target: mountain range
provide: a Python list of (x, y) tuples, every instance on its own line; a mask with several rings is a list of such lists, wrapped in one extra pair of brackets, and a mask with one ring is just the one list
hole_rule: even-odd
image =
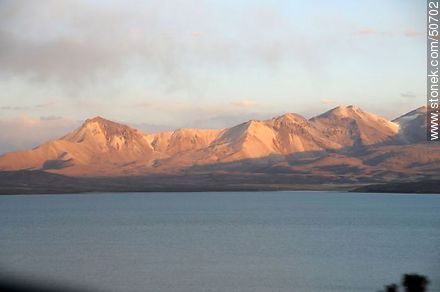
[(56, 140), (49, 141), (31, 150), (11, 152), (0, 156), (0, 171), (38, 170), (48, 173), (79, 177), (120, 177), (161, 175), (176, 176), (212, 174), (227, 175), (262, 175), (268, 177), (281, 176), (295, 178), (320, 178), (322, 182), (334, 182), (335, 178), (348, 183), (365, 182), (381, 182), (401, 179), (410, 180), (437, 178), (440, 173), (440, 152), (438, 146), (426, 141), (426, 107), (418, 108), (391, 121), (353, 106), (340, 106), (307, 120), (299, 114), (289, 113), (267, 120), (251, 120), (230, 128), (220, 129), (180, 129), (173, 131), (147, 134), (133, 128), (98, 117), (86, 120), (81, 127)]

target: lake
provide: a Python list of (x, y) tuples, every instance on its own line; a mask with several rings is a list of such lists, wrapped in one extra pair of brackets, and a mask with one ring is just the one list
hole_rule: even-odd
[(429, 276), (431, 283), (429, 291), (440, 291), (440, 195), (376, 194), (325, 192), (203, 192), (197, 193), (132, 193), (0, 196), (0, 271), (2, 275), (19, 277), (107, 291), (301, 291), (378, 291), (386, 284), (400, 281), (402, 274), (413, 272)]

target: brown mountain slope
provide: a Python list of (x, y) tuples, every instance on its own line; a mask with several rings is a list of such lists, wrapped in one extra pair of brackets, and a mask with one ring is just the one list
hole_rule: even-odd
[[(295, 114), (288, 113), (278, 117), (268, 120), (261, 121), (253, 120), (241, 124), (231, 128), (217, 131), (211, 130), (205, 130), (205, 135), (208, 134), (208, 138), (203, 139), (204, 143), (194, 143), (204, 147), (199, 147), (187, 148), (188, 151), (180, 151), (177, 157), (174, 152), (166, 153), (170, 155), (169, 159), (161, 161), (161, 168), (166, 168), (171, 169), (177, 166), (190, 166), (195, 164), (199, 165), (217, 163), (225, 163), (249, 159), (288, 155), (292, 153), (303, 152), (324, 151), (328, 149), (338, 149), (344, 147), (339, 143), (322, 137), (321, 131), (317, 128), (305, 118)], [(167, 151), (167, 148), (157, 147), (163, 151)], [(175, 149), (175, 143), (168, 141), (167, 144), (174, 145)], [(170, 140), (167, 136), (162, 140)], [(159, 136), (164, 134), (156, 134)]]
[[(296, 114), (287, 114), (268, 120), (258, 121), (252, 120), (227, 129), (212, 130), (202, 129), (181, 129), (171, 132), (165, 132), (145, 135), (130, 127), (109, 121), (99, 117), (88, 120), (78, 129), (57, 140), (50, 141), (32, 150), (13, 152), (0, 156), (0, 170), (14, 170), (31, 169), (78, 176), (111, 176), (200, 171), (269, 172), (285, 172), (326, 175), (370, 175), (386, 171), (402, 173), (418, 173), (424, 171), (431, 174), (438, 170), (440, 155), (433, 146), (416, 143), (416, 139), (420, 126), (423, 109), (418, 109), (403, 116), (392, 122), (353, 106), (335, 108), (323, 114), (308, 120)], [(405, 146), (410, 141), (414, 144)]]
[(170, 156), (185, 152), (192, 151), (204, 148), (210, 145), (224, 130), (196, 129), (179, 129), (172, 132), (166, 132), (150, 134), (145, 136), (146, 139), (154, 150)]
[(399, 131), (399, 125), (374, 114), (366, 112), (357, 107), (353, 106), (344, 107), (340, 106), (329, 111), (310, 120), (316, 127), (320, 129), (324, 137), (336, 141), (342, 147), (369, 145), (380, 143), (392, 139)]
[(93, 119), (88, 120), (78, 129), (57, 140), (48, 142), (31, 150), (8, 153), (0, 157), (0, 169), (5, 170), (36, 169), (49, 170), (66, 174), (79, 175), (85, 175), (94, 174), (98, 175), (117, 174), (122, 174), (127, 165), (134, 163), (148, 167), (153, 159), (155, 158), (154, 151), (143, 135), (136, 130), (124, 125), (118, 124), (98, 117)]

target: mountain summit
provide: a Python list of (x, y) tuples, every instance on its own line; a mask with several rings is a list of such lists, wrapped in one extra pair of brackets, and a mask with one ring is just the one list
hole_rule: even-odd
[(387, 141), (399, 133), (399, 125), (384, 118), (374, 114), (366, 112), (359, 108), (354, 106), (339, 106), (323, 114), (313, 118), (311, 120), (322, 132), (327, 138), (337, 141), (342, 147), (349, 147), (359, 145), (371, 145)]
[(145, 138), (145, 136), (136, 130), (124, 125), (113, 122), (100, 117), (94, 117), (96, 118), (86, 120), (84, 124), (78, 129), (60, 139), (62, 140), (83, 145), (89, 149), (92, 149), (99, 152), (117, 152), (136, 157), (140, 155), (144, 155), (149, 154), (153, 151), (151, 146)]
[(121, 166), (132, 163), (139, 165), (146, 165), (154, 159), (152, 147), (143, 134), (127, 126), (110, 121), (100, 117), (86, 120), (84, 124), (79, 128), (57, 140), (50, 141), (31, 150), (8, 153), (0, 157), (0, 169), (7, 170), (30, 169), (37, 169), (48, 170), (56, 172), (78, 175), (88, 174), (93, 175), (109, 175), (115, 173), (115, 168), (120, 169)]
[[(227, 165), (234, 166), (234, 171), (243, 172), (242, 165), (246, 164), (246, 171), (256, 171), (264, 165), (264, 171), (291, 171), (331, 173), (345, 165), (350, 169), (368, 173), (380, 172), (382, 164), (396, 172), (416, 158), (413, 154), (421, 147), (429, 148), (422, 150), (432, 156), (433, 163), (419, 166), (429, 170), (432, 164), (436, 164), (438, 154), (431, 151), (428, 145), (420, 144), (420, 130), (423, 126), (423, 107), (391, 121), (353, 106), (340, 106), (308, 120), (300, 115), (289, 113), (267, 120), (252, 120), (227, 129), (180, 129), (173, 131), (150, 134), (144, 134), (133, 128), (98, 117), (86, 120), (82, 126), (59, 139), (47, 142), (31, 150), (13, 152), (0, 156), (0, 170), (16, 170), (31, 169), (78, 176), (108, 176), (141, 175), (156, 173), (174, 173), (182, 171), (206, 171), (210, 169), (225, 170)], [(317, 161), (305, 160), (298, 161), (299, 157), (317, 157)], [(386, 155), (392, 152), (392, 159)], [(366, 153), (371, 156), (360, 157)], [(373, 156), (380, 152), (381, 156)]]

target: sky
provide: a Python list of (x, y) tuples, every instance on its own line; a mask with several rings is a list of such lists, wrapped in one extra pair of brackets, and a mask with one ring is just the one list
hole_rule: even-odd
[(137, 127), (146, 132), (151, 132), (184, 127), (223, 128), (251, 119), (265, 119), (288, 111), (311, 117), (339, 105), (354, 105), (388, 118), (393, 118), (425, 104), (426, 38), (426, 8), (423, 0), (320, 1), (270, 0), (152, 0), (134, 1), (98, 0), (94, 1), (68, 0), (0, 0), (0, 129), (0, 153), (35, 146), (49, 139), (56, 138), (80, 125), (84, 119), (100, 116)]

